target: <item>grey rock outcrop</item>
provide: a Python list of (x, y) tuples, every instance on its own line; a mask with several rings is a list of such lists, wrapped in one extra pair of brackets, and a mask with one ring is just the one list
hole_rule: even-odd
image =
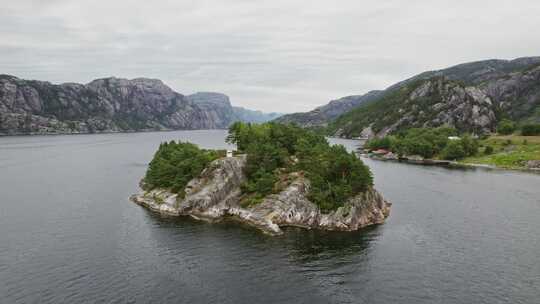
[[(489, 96), (483, 91), (475, 87), (466, 87), (450, 81), (446, 81), (445, 78), (439, 78), (426, 81), (410, 93), (408, 97), (404, 102), (404, 106), (399, 108), (398, 111), (402, 116), (392, 124), (383, 128), (377, 135), (382, 136), (405, 127), (415, 126), (416, 127), (437, 127), (443, 125), (451, 126), (464, 131), (471, 131), (477, 133), (488, 133), (494, 129), (496, 125), (496, 120), (494, 104)], [(431, 102), (428, 106), (421, 107), (416, 105)]]
[(526, 164), (526, 168), (534, 170), (540, 170), (540, 160), (528, 160)]
[(409, 128), (449, 126), (464, 132), (471, 132), (476, 134), (489, 133), (495, 129), (497, 122), (496, 112), (497, 108), (491, 97), (487, 95), (485, 91), (475, 86), (466, 86), (458, 82), (450, 80), (444, 77), (438, 77), (427, 80), (420, 81), (403, 88), (387, 96), (384, 100), (376, 102), (368, 108), (360, 107), (336, 121), (334, 134), (344, 137), (381, 137), (397, 131)]
[(217, 128), (226, 128), (233, 122), (237, 120), (237, 118), (228, 96), (222, 93), (206, 92), (201, 92), (190, 95), (186, 95), (186, 99), (201, 108), (205, 114), (207, 120), (212, 120)]
[(389, 214), (391, 205), (373, 188), (348, 200), (343, 206), (330, 213), (322, 213), (316, 205), (308, 200), (307, 196), (310, 186), (309, 181), (300, 174), (296, 173), (292, 174), (293, 181), (280, 192), (268, 196), (260, 203), (250, 207), (241, 206), (241, 196), (240, 185), (246, 180), (243, 171), (246, 160), (245, 156), (217, 159), (196, 178), (189, 182), (185, 190), (186, 195), (182, 198), (163, 189), (157, 189), (149, 191), (143, 191), (131, 197), (132, 201), (151, 210), (169, 215), (186, 215), (198, 219), (212, 221), (220, 221), (227, 217), (231, 217), (259, 229), (268, 234), (277, 235), (282, 233), (281, 226), (295, 226), (310, 229), (317, 229), (347, 231), (353, 231), (369, 225), (382, 223)]
[(507, 74), (505, 77), (498, 78), (491, 81), (480, 84), (479, 87), (496, 102), (500, 112), (505, 114), (508, 118), (518, 121), (521, 120), (526, 120), (540, 122), (540, 64), (527, 69)]

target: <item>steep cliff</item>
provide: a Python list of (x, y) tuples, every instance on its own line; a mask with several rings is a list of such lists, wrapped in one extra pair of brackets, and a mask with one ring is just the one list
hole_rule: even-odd
[(293, 173), (291, 177), (293, 181), (279, 193), (267, 196), (261, 203), (246, 207), (241, 205), (241, 193), (240, 186), (246, 179), (243, 171), (247, 161), (245, 156), (217, 159), (196, 178), (190, 181), (185, 190), (185, 194), (183, 198), (164, 189), (156, 189), (149, 191), (143, 191), (131, 197), (132, 201), (154, 211), (170, 215), (187, 215), (197, 219), (202, 219), (212, 221), (219, 221), (231, 217), (273, 235), (282, 234), (282, 226), (294, 226), (317, 229), (348, 231), (356, 230), (369, 225), (383, 223), (390, 211), (390, 205), (377, 191), (372, 188), (348, 200), (343, 206), (329, 213), (322, 213), (318, 207), (306, 198), (310, 188), (310, 182), (299, 173)]
[(451, 126), (462, 131), (471, 131), (477, 133), (486, 133), (494, 129), (496, 124), (495, 106), (491, 98), (482, 90), (476, 87), (468, 87), (445, 78), (435, 78), (428, 80), (415, 82), (396, 90), (371, 104), (359, 107), (340, 117), (331, 125), (331, 132), (341, 136), (382, 136), (398, 130), (413, 127), (435, 127), (443, 125)]
[(67, 83), (58, 85), (47, 82), (21, 79), (7, 75), (0, 75), (0, 135), (30, 134), (71, 133), (116, 132), (121, 131), (196, 129), (207, 129), (226, 128), (238, 118), (226, 95), (214, 93), (210, 94), (202, 93), (185, 96), (174, 91), (159, 80), (143, 78), (132, 79), (108, 78), (95, 80), (85, 85), (72, 83)]
[(213, 121), (217, 129), (218, 128), (226, 128), (233, 122), (238, 120), (231, 104), (228, 96), (222, 93), (204, 92), (201, 92), (185, 96), (186, 100), (198, 106), (205, 114), (207, 119)]
[(536, 64), (526, 69), (508, 74), (502, 77), (496, 78), (479, 84), (478, 87), (494, 100), (502, 117), (511, 119), (517, 121), (523, 121), (540, 122), (540, 64)]

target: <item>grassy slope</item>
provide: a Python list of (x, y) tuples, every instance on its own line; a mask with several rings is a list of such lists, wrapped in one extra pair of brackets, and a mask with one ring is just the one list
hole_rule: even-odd
[(480, 142), (482, 146), (491, 146), (494, 150), (493, 154), (489, 155), (485, 155), (482, 153), (484, 149), (480, 149), (480, 153), (476, 156), (466, 158), (460, 161), (461, 163), (493, 165), (501, 168), (516, 169), (524, 169), (526, 161), (531, 160), (540, 160), (540, 136), (528, 136), (509, 135), (505, 136), (493, 136)]

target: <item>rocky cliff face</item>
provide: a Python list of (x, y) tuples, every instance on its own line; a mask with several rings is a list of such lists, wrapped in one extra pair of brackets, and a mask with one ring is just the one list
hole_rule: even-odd
[[(413, 127), (436, 127), (444, 125), (450, 126), (462, 131), (471, 131), (477, 133), (487, 133), (494, 129), (496, 124), (495, 107), (490, 97), (483, 91), (475, 87), (466, 87), (445, 78), (438, 78), (422, 82), (413, 89), (407, 89), (405, 94), (399, 96), (393, 100), (383, 100), (381, 104), (373, 110), (364, 111), (359, 109), (357, 113), (353, 112), (350, 119), (357, 123), (365, 123), (364, 127), (361, 131), (361, 135), (368, 135), (383, 136), (401, 129)], [(349, 134), (355, 131), (355, 125), (350, 123), (344, 125), (335, 132), (338, 134)], [(392, 103), (386, 106), (385, 102)]]
[(201, 92), (185, 96), (187, 100), (201, 108), (206, 115), (206, 118), (214, 122), (217, 128), (227, 128), (230, 124), (238, 119), (231, 104), (228, 96), (224, 94), (219, 93), (207, 92)]
[(517, 121), (524, 120), (534, 122), (540, 122), (540, 65), (535, 65), (527, 69), (516, 72), (510, 73), (502, 77), (490, 80), (479, 84), (478, 87), (494, 100), (501, 115)]
[(158, 130), (197, 129), (214, 129), (225, 128), (238, 119), (226, 95), (214, 93), (202, 93), (185, 96), (174, 91), (159, 80), (143, 78), (131, 79), (108, 78), (95, 80), (86, 85), (71, 83), (56, 85), (48, 82), (24, 80), (10, 75), (0, 75), (0, 135), (66, 133), (84, 133), (130, 131)]
[(201, 176), (190, 181), (186, 188), (186, 196), (182, 198), (163, 189), (157, 189), (147, 192), (143, 191), (131, 197), (132, 201), (154, 211), (170, 215), (188, 215), (200, 220), (219, 221), (227, 217), (231, 217), (257, 228), (269, 234), (275, 235), (283, 233), (280, 227), (287, 226), (294, 226), (317, 229), (348, 231), (356, 230), (369, 225), (383, 223), (390, 211), (390, 205), (376, 190), (371, 189), (349, 200), (345, 205), (330, 213), (326, 214), (321, 213), (318, 207), (306, 198), (310, 186), (309, 181), (299, 174), (295, 174), (293, 182), (279, 193), (267, 196), (262, 202), (252, 207), (241, 207), (240, 202), (241, 196), (240, 185), (246, 180), (243, 171), (246, 161), (245, 156), (218, 159), (202, 172)]
[[(330, 104), (306, 113), (297, 113), (285, 116), (277, 121), (294, 122), (302, 126), (321, 126), (330, 125), (335, 135), (354, 136), (379, 133), (383, 130), (392, 130), (400, 126), (436, 126), (440, 122), (448, 123), (469, 132), (492, 131), (500, 118), (508, 118), (518, 121), (540, 121), (540, 57), (526, 57), (513, 60), (489, 60), (467, 63), (440, 70), (425, 72), (395, 84), (382, 91), (378, 91), (365, 102), (355, 103), (349, 108), (345, 107), (339, 116), (323, 115), (320, 109), (332, 105)], [(406, 94), (401, 94), (400, 100), (394, 98), (402, 91), (410, 92), (410, 88), (422, 83), (432, 83), (444, 78), (448, 83), (452, 82), (462, 88), (445, 92), (441, 86), (440, 94), (430, 94), (433, 98), (429, 102), (431, 109), (425, 108), (426, 98), (411, 98)], [(422, 111), (405, 111), (401, 104), (406, 101)], [(377, 103), (381, 103), (388, 111), (373, 111)], [(373, 116), (371, 122), (363, 119), (365, 115)], [(386, 120), (387, 124), (381, 126), (376, 120)], [(489, 98), (491, 105), (479, 100)], [(468, 123), (463, 119), (474, 119), (473, 123)], [(442, 98), (438, 101), (433, 99), (437, 95)], [(388, 99), (393, 99), (394, 103), (387, 103)], [(358, 109), (354, 116), (349, 113)], [(364, 116), (359, 111), (366, 111)], [(448, 98), (453, 98), (451, 103)]]

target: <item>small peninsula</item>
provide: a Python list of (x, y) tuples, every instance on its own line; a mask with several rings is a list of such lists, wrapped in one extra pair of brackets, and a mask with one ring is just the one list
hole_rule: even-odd
[(395, 161), (401, 161), (409, 163), (427, 165), (447, 165), (459, 167), (476, 167), (540, 171), (540, 124), (524, 124), (518, 127), (516, 123), (504, 119), (498, 126), (496, 134), (484, 134), (476, 136), (465, 133), (459, 133), (456, 129), (448, 127), (428, 128), (413, 128), (394, 133), (380, 138), (369, 139), (364, 145), (362, 151), (364, 155), (378, 160)]
[(383, 223), (389, 215), (391, 205), (373, 188), (373, 178), (370, 169), (355, 155), (339, 145), (332, 147), (323, 136), (296, 126), (276, 123), (253, 124), (237, 122), (229, 128), (228, 142), (236, 144), (238, 151), (233, 155), (224, 151), (199, 149), (195, 144), (170, 141), (161, 144), (149, 166), (147, 173), (141, 182), (141, 192), (132, 196), (132, 201), (153, 211), (172, 216), (190, 216), (197, 219), (215, 222), (230, 218), (257, 228), (270, 235), (283, 234), (281, 227), (292, 226), (314, 229), (345, 231), (354, 231), (366, 226)]

